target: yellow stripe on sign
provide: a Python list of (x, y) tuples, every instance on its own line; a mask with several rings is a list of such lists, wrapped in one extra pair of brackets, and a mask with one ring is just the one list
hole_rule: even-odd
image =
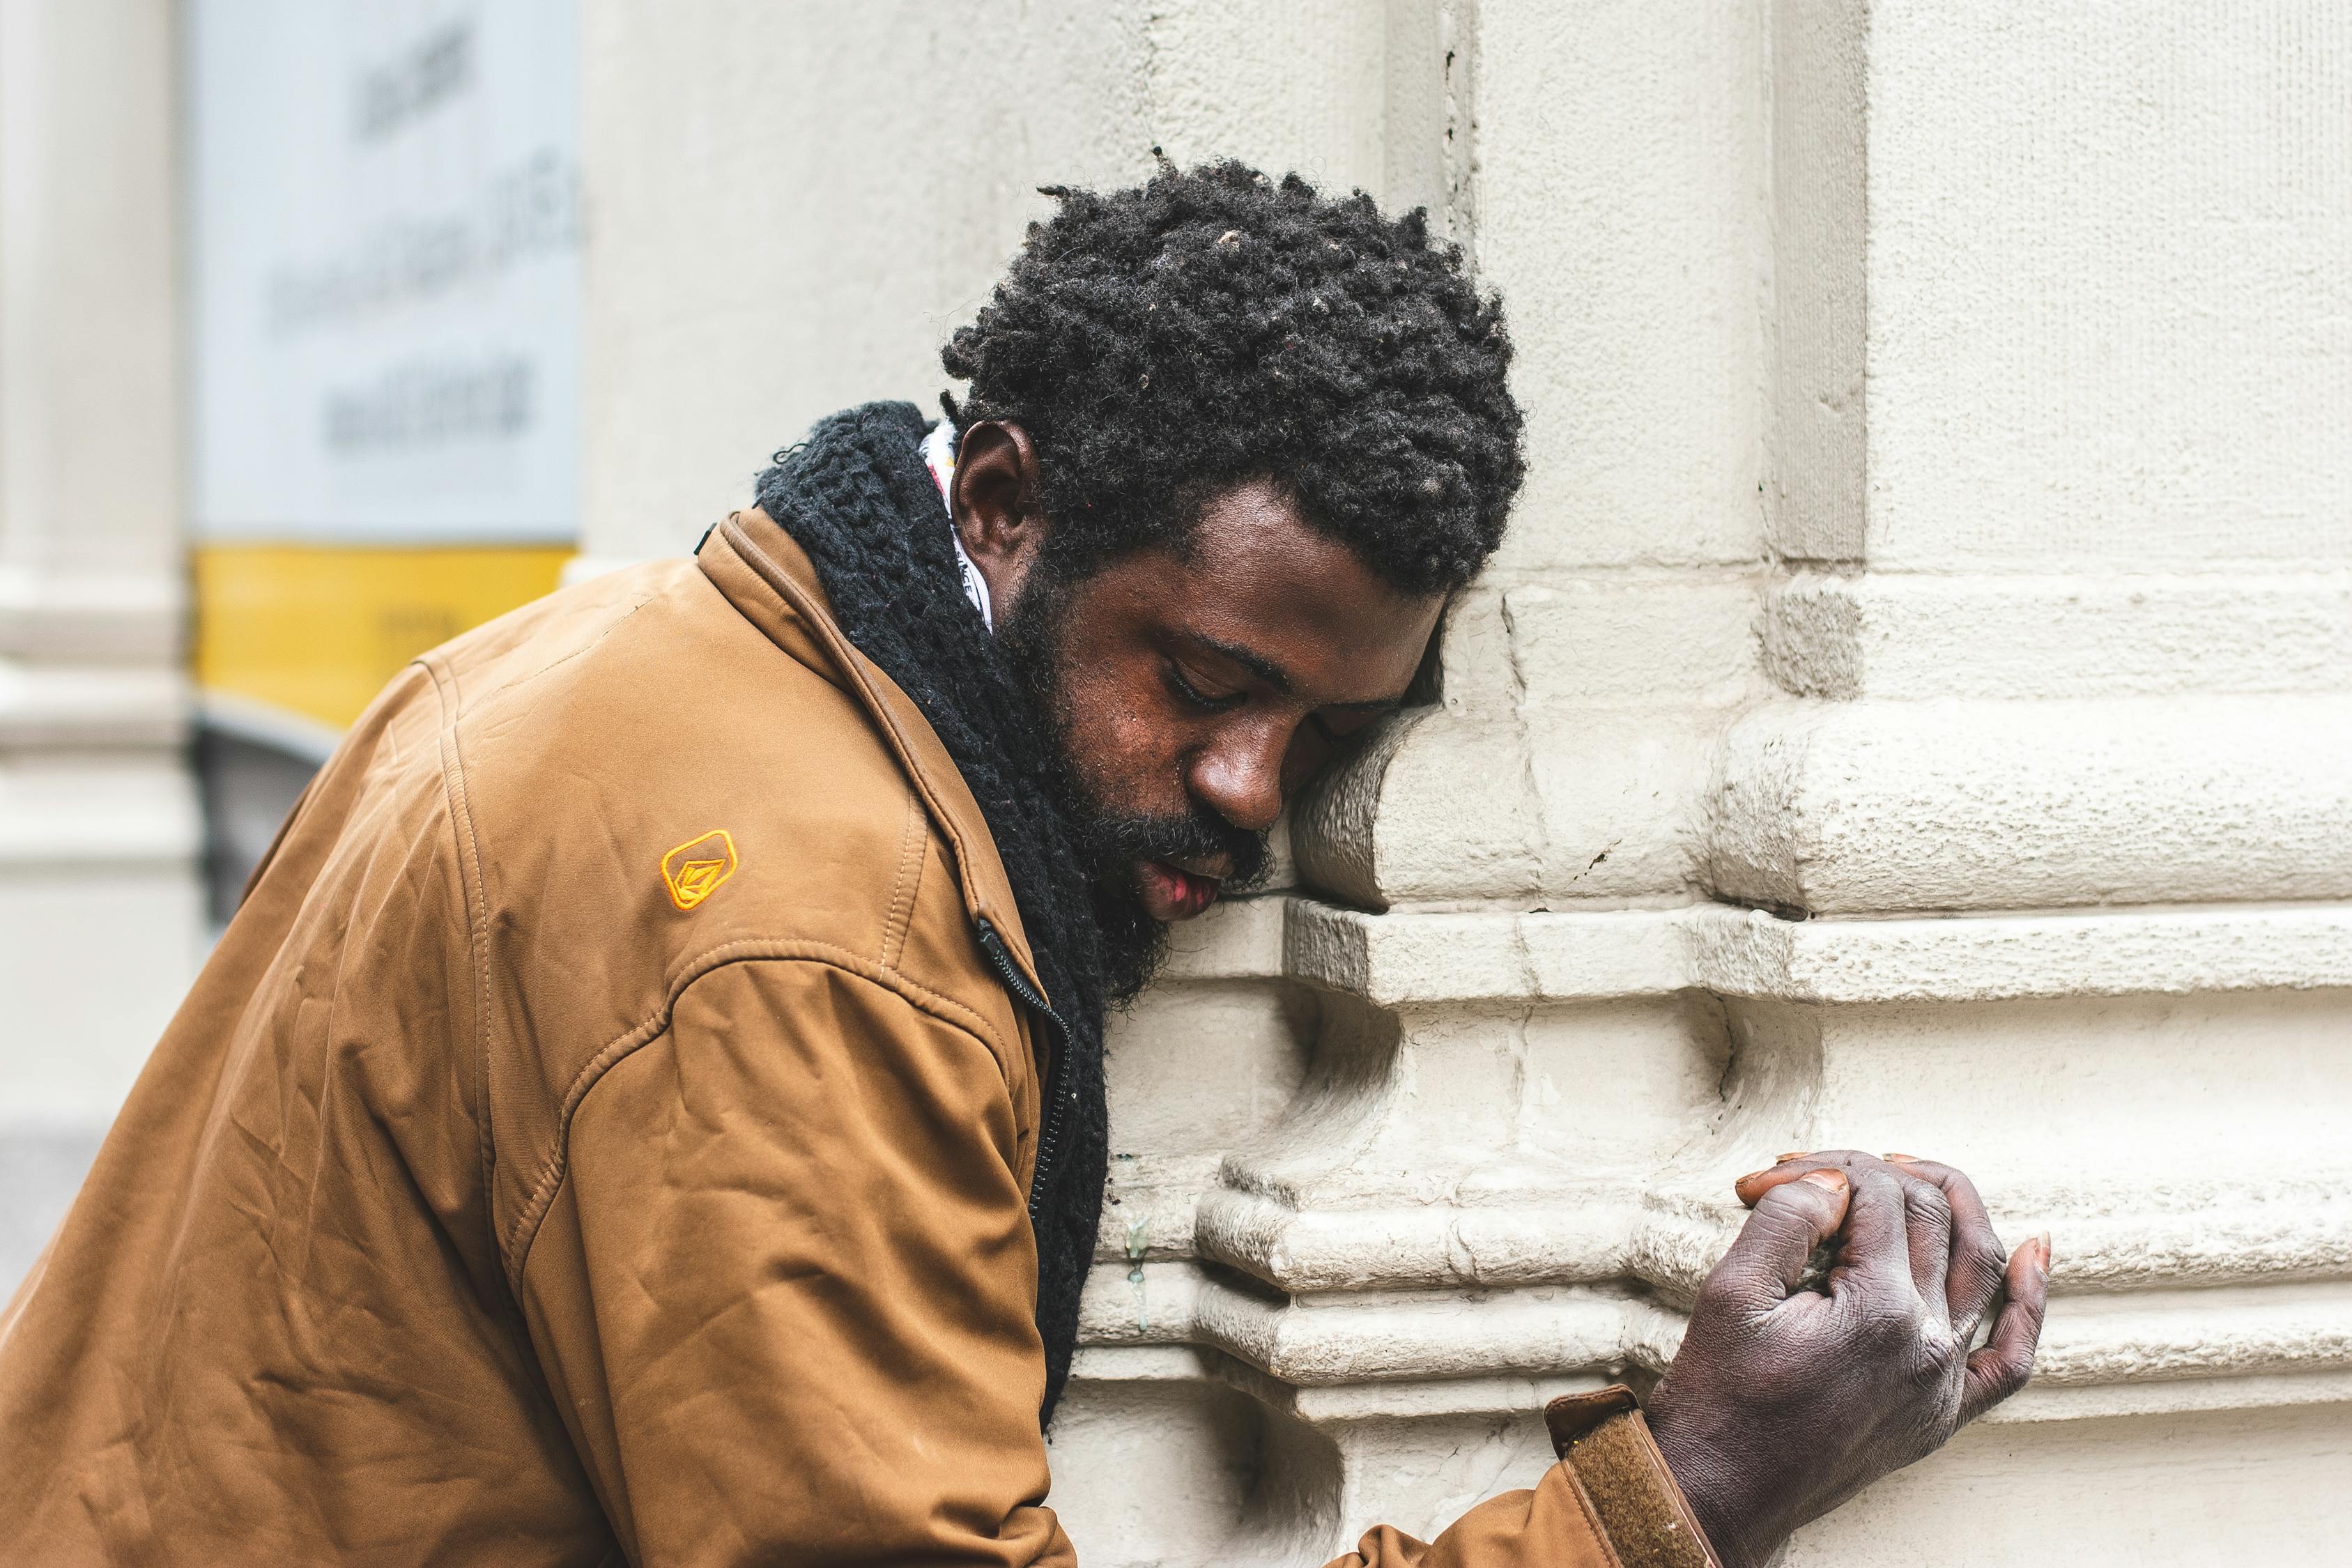
[(571, 547), (363, 547), (239, 543), (203, 545), (194, 550), (195, 674), (199, 687), (258, 701), (340, 728), (348, 725), (394, 674), (415, 656), (554, 589)]

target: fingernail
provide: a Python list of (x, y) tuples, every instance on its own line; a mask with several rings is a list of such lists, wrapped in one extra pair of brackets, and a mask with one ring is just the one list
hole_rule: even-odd
[(1880, 1158), (1889, 1162), (1910, 1163), (1918, 1163), (1919, 1157), (1906, 1153), (1894, 1152), (1885, 1152)]
[(1808, 1172), (1798, 1177), (1799, 1181), (1811, 1184), (1834, 1191), (1843, 1191), (1849, 1185), (1844, 1172), (1832, 1168)]
[(2051, 1236), (2045, 1229), (2037, 1238), (2040, 1248), (2042, 1271), (2045, 1278), (2050, 1274), (2053, 1253)]
[(1736, 1179), (1734, 1184), (1735, 1189), (1744, 1189), (1769, 1173), (1769, 1168), (1743, 1174)]
[(1776, 1164), (1781, 1164), (1807, 1157), (1811, 1152), (1807, 1151), (1798, 1151), (1777, 1154), (1775, 1161)]

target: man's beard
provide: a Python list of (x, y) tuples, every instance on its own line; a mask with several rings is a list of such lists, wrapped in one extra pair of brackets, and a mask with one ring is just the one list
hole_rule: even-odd
[(1049, 787), (1087, 877), (1100, 938), (1107, 1004), (1123, 1009), (1146, 988), (1166, 955), (1169, 928), (1149, 913), (1134, 879), (1139, 862), (1228, 858), (1234, 872), (1221, 883), (1221, 893), (1244, 891), (1264, 879), (1269, 861), (1267, 834), (1238, 827), (1194, 798), (1189, 814), (1166, 818), (1122, 811), (1090, 786), (1067, 696), (1066, 628), (1076, 581), (1066, 580), (1049, 562), (1039, 561), (1019, 596), (997, 623), (997, 641), (1046, 726), (1045, 745)]

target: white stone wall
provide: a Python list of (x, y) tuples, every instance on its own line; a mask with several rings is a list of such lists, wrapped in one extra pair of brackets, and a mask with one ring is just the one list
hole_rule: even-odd
[(1375, 1519), (1427, 1530), (1545, 1462), (1534, 1413), (1548, 1394), (1664, 1364), (1689, 1291), (1731, 1232), (1730, 1179), (1785, 1149), (1851, 1144), (1939, 1155), (1977, 1173), (2008, 1236), (2053, 1230), (2056, 1292), (2037, 1384), (1984, 1425), (1801, 1536), (1792, 1563), (2330, 1561), (2352, 1530), (2352, 11), (2325, 0), (1371, 0), (645, 5), (588, 5), (588, 548), (604, 559), (681, 550), (812, 417), (860, 397), (934, 394), (939, 340), (974, 309), (1051, 183), (1136, 176), (1156, 141), (1183, 160), (1228, 153), (1435, 210), (1511, 308), (1534, 466), (1510, 542), (1446, 626), (1441, 701), (1404, 717), (1297, 815), (1294, 886), (1218, 910), (1114, 1040), (1114, 1186), (1076, 1386), (1055, 1436), (1055, 1497), (1089, 1563), (1318, 1560)]
[(163, 0), (0, 0), (0, 1292), (43, 1246), (104, 1128), (193, 975), (201, 942), (195, 801), (183, 754), (187, 703), (183, 672), (177, 182), (173, 8)]

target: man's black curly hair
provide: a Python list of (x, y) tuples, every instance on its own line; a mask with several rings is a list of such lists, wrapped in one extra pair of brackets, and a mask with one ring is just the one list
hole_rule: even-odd
[(1066, 575), (1079, 575), (1138, 546), (1166, 542), (1181, 550), (1205, 499), (1244, 480), (1270, 479), (1295, 500), (1311, 525), (1348, 545), (1380, 578), (1408, 594), (1444, 592), (1467, 582), (1496, 546), (1523, 471), (1520, 412), (1505, 384), (1512, 352), (1498, 300), (1475, 289), (1457, 247), (1431, 239), (1423, 210), (1389, 218), (1363, 193), (1328, 200), (1294, 173), (1277, 183), (1235, 161), (1181, 170), (1162, 158), (1160, 172), (1142, 186), (1105, 193), (1049, 186), (1060, 211), (1030, 227), (1024, 247), (973, 323), (958, 331), (941, 354), (948, 374), (971, 383), (966, 400), (942, 399), (959, 429), (984, 417), (1015, 421), (1030, 434), (1039, 456), (1050, 561)]

